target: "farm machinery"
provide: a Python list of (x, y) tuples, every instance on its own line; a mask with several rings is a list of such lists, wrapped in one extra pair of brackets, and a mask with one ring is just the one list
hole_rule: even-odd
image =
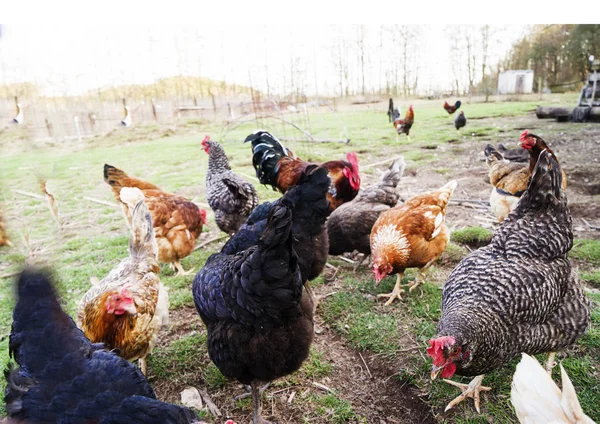
[(590, 59), (590, 68), (587, 79), (581, 91), (576, 104), (574, 108), (566, 107), (549, 107), (537, 106), (536, 114), (539, 119), (554, 118), (558, 121), (563, 121), (584, 122), (591, 121), (600, 122), (600, 59), (596, 59), (592, 56)]

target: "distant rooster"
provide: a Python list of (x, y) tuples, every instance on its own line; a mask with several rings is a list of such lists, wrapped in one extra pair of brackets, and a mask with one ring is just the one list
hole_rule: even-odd
[(398, 135), (404, 133), (407, 137), (410, 142), (409, 132), (414, 122), (414, 111), (412, 105), (410, 105), (404, 119), (401, 119), (400, 111), (396, 108), (394, 108), (393, 99), (390, 98), (389, 103), (388, 116), (392, 122), (396, 130), (396, 137), (398, 140)]
[[(284, 193), (290, 188), (296, 185), (310, 163), (303, 160), (294, 155), (280, 143), (278, 139), (266, 131), (259, 130), (245, 138), (245, 142), (251, 142), (253, 151), (253, 164), (258, 178), (261, 183), (271, 185), (274, 189)], [(320, 165), (328, 169), (331, 182), (328, 194), (328, 198), (332, 212), (342, 204), (350, 201), (355, 198), (360, 188), (360, 179), (357, 155), (352, 151), (346, 155), (347, 161), (338, 160), (326, 162)]]
[(455, 117), (454, 121), (454, 125), (460, 136), (460, 130), (461, 128), (466, 126), (467, 120), (464, 114), (464, 111), (462, 111)]
[(560, 365), (562, 382), (562, 393), (548, 373), (538, 362), (535, 358), (523, 353), (522, 358), (515, 371), (512, 383), (511, 400), (520, 422), (524, 424), (540, 424), (553, 423), (576, 424), (596, 424), (583, 411), (578, 400), (574, 387), (562, 364)]
[(444, 109), (449, 113), (447, 114), (451, 115), (459, 109), (461, 105), (462, 104), (460, 100), (457, 100), (454, 105), (455, 106), (451, 106), (446, 100), (444, 103)]
[(216, 222), (220, 230), (229, 234), (235, 233), (258, 204), (259, 200), (256, 190), (253, 185), (240, 177), (231, 170), (228, 159), (222, 146), (217, 141), (211, 141), (208, 135), (202, 141), (203, 150), (209, 155), (208, 168), (206, 175), (206, 191), (207, 201), (214, 213)]

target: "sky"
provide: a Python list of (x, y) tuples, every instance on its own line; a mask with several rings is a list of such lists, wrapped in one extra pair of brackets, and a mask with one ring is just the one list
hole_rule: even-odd
[[(296, 69), (295, 80), (307, 94), (331, 94), (339, 87), (334, 55), (337, 39), (345, 39), (348, 46), (355, 46), (358, 26), (352, 25), (201, 24), (167, 25), (112, 25), (57, 23), (53, 25), (3, 25), (0, 40), (0, 82), (8, 83), (29, 81), (39, 83), (45, 95), (75, 95), (100, 87), (125, 84), (148, 84), (159, 78), (177, 75), (199, 76), (244, 85), (251, 85), (266, 92), (268, 83), (270, 92), (281, 93), (291, 84), (292, 68)], [(438, 24), (418, 25), (414, 53), (417, 64), (420, 91), (442, 90), (451, 86), (453, 80), (450, 47), (456, 28)], [(367, 87), (379, 87), (386, 71), (391, 69), (398, 60), (399, 50), (384, 31), (385, 47), (380, 49), (382, 34), (380, 25), (365, 25), (366, 83)], [(525, 34), (527, 27), (522, 25), (494, 25), (490, 48), (490, 64), (503, 57), (515, 41)], [(348, 53), (353, 79), (358, 77), (357, 54)], [(464, 27), (466, 31), (478, 31), (479, 26)]]

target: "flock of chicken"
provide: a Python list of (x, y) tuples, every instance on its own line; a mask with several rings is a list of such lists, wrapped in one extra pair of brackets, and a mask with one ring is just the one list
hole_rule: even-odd
[[(219, 228), (232, 236), (218, 253), (212, 254), (193, 279), (191, 288), (197, 311), (207, 328), (208, 356), (225, 376), (250, 386), (254, 403), (254, 423), (265, 422), (261, 416), (260, 385), (298, 370), (308, 355), (314, 332), (313, 321), (317, 300), (307, 284), (322, 273), (328, 256), (357, 251), (370, 258), (376, 284), (389, 274), (398, 276), (392, 293), (382, 295), (388, 305), (401, 297), (403, 272), (408, 268), (419, 268), (418, 278), (406, 287), (411, 291), (424, 281), (423, 274), (441, 255), (448, 244), (449, 232), (445, 224), (446, 209), (457, 182), (452, 180), (437, 190), (415, 196), (400, 204), (396, 188), (406, 166), (402, 157), (395, 159), (378, 183), (362, 190), (356, 153), (318, 165), (303, 161), (268, 132), (258, 131), (245, 138), (252, 145), (253, 163), (259, 181), (284, 194), (279, 200), (259, 204), (255, 188), (232, 171), (222, 145), (206, 137), (201, 145), (209, 157), (205, 192)], [(146, 379), (146, 358), (153, 349), (159, 330), (168, 320), (168, 294), (159, 277), (159, 262), (171, 264), (182, 275), (181, 259), (191, 254), (206, 219), (206, 212), (190, 201), (131, 176), (113, 166), (104, 165), (104, 179), (123, 209), (130, 231), (129, 256), (100, 281), (96, 281), (80, 301), (76, 324), (61, 308), (47, 274), (27, 269), (20, 277), (9, 351), (19, 366), (7, 372), (6, 405), (10, 417), (28, 422), (187, 423), (198, 421), (192, 410), (158, 401)], [(448, 405), (448, 409), (467, 397), (473, 397), (478, 412), (484, 375), (523, 354), (551, 353), (545, 370), (552, 371), (554, 353), (573, 345), (590, 323), (590, 306), (566, 256), (573, 243), (571, 218), (563, 189), (567, 181), (554, 154), (540, 137), (524, 131), (520, 143), (529, 155), (530, 165), (510, 163), (491, 145), (485, 151), (490, 171), (492, 208), (502, 222), (489, 245), (471, 253), (458, 264), (443, 286), (442, 316), (426, 351), (433, 361), (431, 377), (476, 376), (468, 386), (446, 380), (462, 389), (462, 394)], [(513, 403), (522, 422), (593, 422), (582, 413), (570, 382), (563, 369), (563, 395), (549, 379), (538, 392), (532, 389), (540, 364), (524, 354), (513, 383)], [(415, 115), (411, 105), (404, 121), (390, 99), (390, 117), (398, 131), (408, 133)], [(557, 399), (553, 409), (538, 406), (545, 387)], [(128, 362), (138, 359), (141, 370)]]

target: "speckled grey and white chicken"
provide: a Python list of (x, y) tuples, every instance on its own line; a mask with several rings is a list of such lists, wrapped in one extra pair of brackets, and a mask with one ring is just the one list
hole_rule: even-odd
[(207, 135), (202, 142), (203, 149), (209, 156), (208, 168), (206, 176), (206, 191), (207, 201), (214, 213), (216, 222), (219, 228), (224, 232), (231, 234), (235, 233), (246, 220), (259, 201), (257, 193), (253, 185), (238, 176), (231, 170), (227, 156), (218, 142), (211, 141)]
[(338, 207), (330, 216), (327, 223), (330, 242), (329, 247), (329, 255), (338, 255), (356, 250), (364, 255), (362, 259), (357, 266), (371, 253), (370, 244), (370, 234), (373, 226), (381, 213), (397, 205), (399, 198), (396, 188), (403, 174), (405, 166), (405, 159), (401, 156), (394, 160), (388, 169), (381, 177), (381, 181), (360, 191), (355, 199)]
[(493, 237), (491, 244), (472, 253), (462, 260), (448, 278), (443, 288), (441, 318), (438, 324), (436, 336), (431, 339), (427, 353), (433, 358), (432, 379), (439, 373), (445, 378), (455, 375), (476, 376), (469, 385), (450, 382), (462, 389), (463, 393), (448, 405), (449, 409), (467, 397), (472, 397), (479, 412), (479, 392), (491, 388), (480, 386), (485, 374), (503, 365), (523, 352), (530, 354), (550, 352), (547, 368), (552, 365), (554, 352), (570, 347), (588, 328), (590, 317), (590, 304), (572, 271), (567, 255), (573, 244), (572, 221), (566, 197), (561, 188), (562, 178), (560, 164), (545, 150), (540, 155), (526, 191), (515, 209), (504, 221)]

